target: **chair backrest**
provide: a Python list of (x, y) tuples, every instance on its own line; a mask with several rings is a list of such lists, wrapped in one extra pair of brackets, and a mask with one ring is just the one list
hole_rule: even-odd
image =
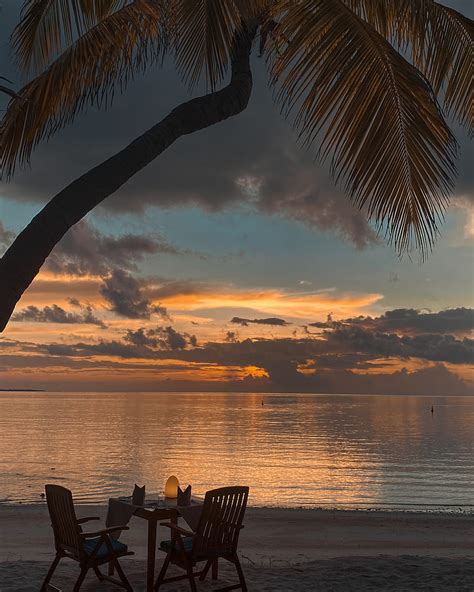
[(237, 548), (239, 536), (248, 500), (249, 488), (240, 486), (215, 489), (207, 492), (205, 498), (204, 503), (193, 546), (193, 554), (205, 554), (235, 552)]
[(71, 491), (59, 485), (46, 485), (45, 487), (47, 504), (50, 516), (55, 539), (56, 550), (67, 551), (75, 556), (80, 557), (82, 553), (82, 545), (79, 536), (81, 529), (77, 522)]

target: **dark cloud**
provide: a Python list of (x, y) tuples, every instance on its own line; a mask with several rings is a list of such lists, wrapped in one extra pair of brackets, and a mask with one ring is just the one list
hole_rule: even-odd
[(12, 340), (6, 339), (2, 337), (0, 337), (0, 347), (1, 349), (18, 348), (19, 346), (19, 342)]
[(0, 256), (3, 252), (9, 245), (13, 240), (15, 236), (13, 232), (8, 231), (4, 226), (2, 222), (0, 220)]
[(186, 350), (190, 347), (197, 347), (196, 337), (187, 333), (180, 333), (170, 326), (149, 329), (141, 328), (134, 330), (127, 330), (122, 341), (116, 340), (102, 340), (92, 343), (81, 342), (73, 344), (60, 344), (54, 343), (37, 346), (38, 350), (53, 356), (68, 356), (72, 358), (95, 356), (117, 357), (125, 359), (139, 358), (151, 360), (166, 359), (174, 356), (178, 352)]
[(380, 330), (388, 331), (395, 330), (412, 331), (422, 333), (437, 333), (460, 332), (466, 332), (474, 330), (474, 309), (464, 308), (457, 308), (445, 310), (435, 313), (427, 312), (411, 309), (397, 309), (389, 311), (380, 317), (373, 319), (372, 326), (376, 326)]
[(238, 342), (238, 338), (236, 333), (233, 331), (227, 331), (225, 338), (225, 342), (231, 343), (235, 343)]
[(175, 296), (193, 295), (205, 292), (210, 292), (218, 287), (215, 284), (212, 286), (208, 283), (189, 280), (171, 280), (159, 278), (159, 286), (149, 286), (148, 291), (151, 296), (156, 299), (169, 298)]
[(354, 244), (359, 250), (379, 241), (375, 232), (367, 223), (366, 215), (362, 212), (356, 211), (352, 204), (338, 191), (322, 180), (318, 183), (314, 178), (314, 173), (307, 170), (295, 161), (289, 165), (286, 176), (281, 173), (268, 174), (259, 188), (259, 196), (258, 207), (264, 212), (278, 215), (301, 222), (308, 226), (323, 230), (331, 229)]
[(12, 321), (21, 322), (36, 322), (49, 323), (72, 324), (92, 324), (103, 328), (107, 327), (105, 323), (95, 315), (91, 306), (82, 306), (78, 301), (77, 306), (82, 309), (80, 313), (72, 312), (67, 311), (55, 304), (51, 306), (46, 306), (42, 309), (32, 305), (21, 310), (13, 315)]
[[(257, 379), (249, 377), (239, 381), (219, 382), (218, 390), (248, 390), (253, 391), (347, 393), (358, 394), (396, 394), (465, 395), (472, 394), (471, 386), (441, 363), (423, 369), (410, 372), (404, 368), (398, 371), (389, 373), (383, 371), (383, 364), (367, 364), (371, 357), (367, 355), (321, 353), (320, 345), (314, 340), (247, 340), (236, 343), (211, 343), (201, 348), (185, 349), (162, 349), (160, 339), (140, 330), (128, 335), (128, 341), (103, 341), (92, 343), (34, 345), (35, 355), (28, 360), (25, 356), (16, 356), (9, 353), (0, 355), (1, 367), (43, 367), (61, 364), (68, 368), (85, 369), (93, 367), (97, 370), (103, 367), (133, 368), (127, 360), (135, 358), (150, 360), (140, 364), (137, 369), (155, 371), (154, 388), (159, 387), (159, 374), (163, 369), (162, 364), (155, 366), (156, 361), (174, 359), (173, 364), (166, 367), (170, 370), (189, 369), (188, 363), (202, 365), (256, 366), (265, 370), (267, 375)], [(210, 383), (200, 381), (176, 383), (177, 388), (200, 389), (217, 388)], [(126, 361), (122, 363), (107, 361), (90, 360), (91, 356), (117, 357)], [(353, 369), (378, 367), (380, 371), (376, 373), (355, 373)], [(7, 352), (19, 346), (16, 342), (13, 347), (6, 348)], [(307, 355), (313, 357), (308, 363)], [(33, 351), (30, 343), (27, 349)], [(352, 363), (354, 368), (347, 368)]]
[[(200, 347), (186, 348), (187, 343), (191, 344), (193, 336), (178, 333), (171, 327), (160, 327), (155, 329), (142, 329), (126, 332), (123, 342), (110, 342), (112, 349), (108, 354), (129, 357), (164, 358), (173, 350), (174, 356), (183, 361), (233, 366), (246, 366), (255, 365), (264, 369), (272, 376), (278, 376), (286, 371), (292, 373), (301, 366), (322, 368), (347, 367), (352, 364), (351, 368), (366, 367), (368, 361), (392, 358), (397, 359), (415, 359), (456, 364), (474, 364), (474, 339), (458, 339), (451, 335), (427, 334), (412, 337), (378, 333), (357, 327), (348, 327), (324, 332), (320, 339), (309, 338), (253, 339), (238, 341), (234, 333), (224, 343), (210, 342)], [(80, 355), (91, 347), (96, 349), (97, 345), (76, 344), (69, 346), (72, 355)], [(109, 346), (103, 340), (100, 345), (103, 351)], [(112, 350), (123, 353), (112, 354)]]
[(361, 374), (352, 372), (348, 370), (324, 370), (312, 376), (305, 377), (302, 389), (311, 392), (325, 392), (346, 394), (378, 394), (382, 393), (388, 395), (428, 395), (435, 396), (458, 395), (464, 396), (472, 394), (472, 389), (467, 383), (442, 364), (437, 365), (411, 372), (404, 368), (393, 373)]
[(468, 333), (474, 330), (474, 309), (460, 307), (460, 308), (443, 310), (435, 313), (411, 309), (396, 309), (386, 312), (379, 317), (366, 317), (362, 316), (335, 321), (330, 318), (325, 322), (318, 322), (312, 323), (308, 326), (325, 329), (334, 329), (353, 326), (382, 332), (399, 332), (412, 334), (435, 333)]
[(103, 234), (86, 221), (81, 221), (70, 230), (52, 252), (46, 263), (46, 268), (55, 273), (64, 273), (78, 275), (104, 275), (114, 268), (133, 270), (137, 270), (137, 262), (141, 261), (145, 256), (158, 253), (177, 255), (184, 253), (161, 237), (149, 237), (132, 234), (126, 234), (119, 236), (114, 236)]
[[(314, 161), (314, 152), (298, 148), (297, 135), (281, 115), (267, 84), (268, 77), (264, 60), (254, 57), (255, 82), (253, 95), (246, 111), (238, 116), (212, 128), (184, 137), (137, 175), (104, 203), (104, 208), (118, 212), (141, 212), (150, 205), (170, 208), (195, 205), (214, 211), (244, 203), (252, 204), (257, 210), (298, 220), (319, 229), (336, 232), (362, 246), (374, 241), (374, 233), (367, 223), (364, 214), (352, 207), (324, 169)], [(116, 94), (114, 105), (105, 113), (93, 109), (77, 118), (74, 123), (37, 148), (33, 156), (31, 169), (20, 170), (2, 195), (20, 201), (34, 201), (44, 203), (74, 179), (110, 156), (160, 120), (178, 104), (190, 98), (187, 88), (181, 82), (170, 61), (166, 61), (158, 73), (154, 67), (143, 77), (138, 75), (123, 95)], [(18, 88), (21, 84), (6, 46), (0, 53), (0, 69), (13, 79)], [(4, 31), (11, 30), (18, 18), (18, 6), (10, 5), (2, 14)], [(254, 180), (256, 191), (248, 191), (249, 180)], [(197, 88), (196, 93), (200, 93), (205, 89)]]
[(329, 347), (341, 351), (368, 353), (380, 358), (387, 357), (416, 358), (434, 361), (443, 361), (455, 364), (474, 364), (474, 340), (467, 338), (461, 340), (452, 335), (426, 334), (411, 336), (376, 332), (359, 327), (347, 326), (324, 332)]
[(168, 314), (166, 308), (158, 305), (154, 305), (143, 293), (143, 288), (141, 283), (130, 274), (122, 270), (116, 269), (108, 276), (104, 278), (103, 284), (100, 288), (101, 294), (110, 306), (110, 310), (123, 317), (134, 319), (148, 319), (155, 314), (168, 319)]
[(187, 345), (186, 338), (175, 330), (170, 326), (159, 330), (159, 334), (163, 335), (165, 342), (170, 350), (185, 349)]
[(271, 318), (253, 319), (249, 319), (237, 317), (233, 317), (230, 322), (235, 324), (239, 324), (243, 326), (247, 326), (250, 324), (257, 324), (275, 326), (287, 326), (289, 323), (282, 319), (278, 318), (274, 318), (270, 317)]
[(140, 328), (136, 330), (128, 330), (124, 337), (125, 341), (133, 345), (138, 347), (142, 347), (157, 348), (159, 345), (159, 340), (150, 333), (150, 330), (146, 330), (145, 328)]
[(150, 349), (177, 350), (184, 349), (190, 345), (194, 347), (197, 346), (197, 339), (195, 335), (191, 335), (187, 333), (179, 333), (171, 326), (167, 326), (150, 329), (140, 328), (137, 330), (128, 330), (124, 338), (128, 342), (136, 346)]
[(125, 359), (134, 358), (149, 358), (146, 348), (130, 345), (121, 341), (114, 340), (108, 341), (102, 340), (97, 343), (77, 343), (73, 345), (52, 343), (38, 346), (39, 350), (52, 356), (71, 357), (88, 357), (92, 355), (99, 356), (108, 356), (117, 357)]

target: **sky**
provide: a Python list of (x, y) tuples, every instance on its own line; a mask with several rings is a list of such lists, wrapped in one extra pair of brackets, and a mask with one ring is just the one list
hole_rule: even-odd
[[(353, 207), (311, 151), (300, 146), (290, 124), (281, 115), (267, 86), (265, 64), (254, 54), (253, 61), (255, 87), (246, 112), (212, 128), (181, 139), (64, 236), (18, 305), (13, 319), (0, 337), (0, 388), (38, 388), (52, 390), (200, 390), (467, 395), (474, 393), (474, 331), (472, 251), (474, 239), (473, 147), (465, 132), (452, 124), (461, 148), (456, 187), (439, 239), (426, 262), (420, 263), (417, 255), (400, 257), (379, 238), (363, 214)], [(0, 254), (49, 199), (80, 174), (104, 160), (191, 96), (168, 62), (137, 77), (107, 111), (90, 110), (35, 151), (29, 168), (19, 171), (10, 183), (0, 185)], [(19, 2), (3, 0), (0, 15), (0, 74), (11, 79), (16, 88), (26, 81), (16, 69), (7, 38), (18, 17)], [(469, 2), (449, 2), (472, 18), (474, 10)]]

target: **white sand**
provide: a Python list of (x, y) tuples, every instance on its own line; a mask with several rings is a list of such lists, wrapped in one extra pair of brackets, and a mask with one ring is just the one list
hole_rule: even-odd
[[(250, 592), (312, 591), (355, 592), (394, 590), (401, 591), (424, 590), (444, 592), (474, 592), (474, 516), (378, 512), (351, 512), (316, 510), (251, 509), (247, 512), (240, 550)], [(52, 534), (45, 506), (0, 506), (0, 592), (38, 592), (41, 582), (54, 555)], [(132, 559), (123, 559), (123, 566), (137, 592), (144, 591), (146, 523), (133, 517), (130, 531), (123, 534), (123, 539), (137, 555)], [(66, 560), (59, 568), (53, 582), (67, 592), (71, 590), (78, 565)], [(114, 586), (101, 584), (91, 575), (82, 589), (86, 592), (114, 590)], [(96, 515), (104, 517), (106, 508), (83, 506), (78, 509), (78, 516)], [(219, 585), (235, 581), (233, 567), (221, 566)], [(187, 583), (164, 586), (163, 591), (173, 592), (189, 590)], [(203, 592), (214, 589), (216, 584), (211, 581), (198, 586)], [(161, 564), (162, 554), (158, 553), (157, 568)], [(163, 530), (159, 530), (158, 537), (165, 537)]]

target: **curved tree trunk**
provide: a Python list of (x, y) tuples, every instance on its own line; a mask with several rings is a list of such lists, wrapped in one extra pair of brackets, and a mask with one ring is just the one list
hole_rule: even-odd
[(252, 91), (252, 75), (250, 67), (250, 55), (255, 29), (239, 36), (235, 44), (230, 83), (222, 90), (185, 102), (174, 109), (160, 122), (113, 156), (77, 179), (55, 196), (18, 236), (0, 260), (0, 333), (4, 330), (18, 301), (35, 277), (54, 247), (69, 229), (106, 198), (111, 195), (133, 176), (156, 158), (180, 137), (211, 126), (243, 111), (247, 105)]

